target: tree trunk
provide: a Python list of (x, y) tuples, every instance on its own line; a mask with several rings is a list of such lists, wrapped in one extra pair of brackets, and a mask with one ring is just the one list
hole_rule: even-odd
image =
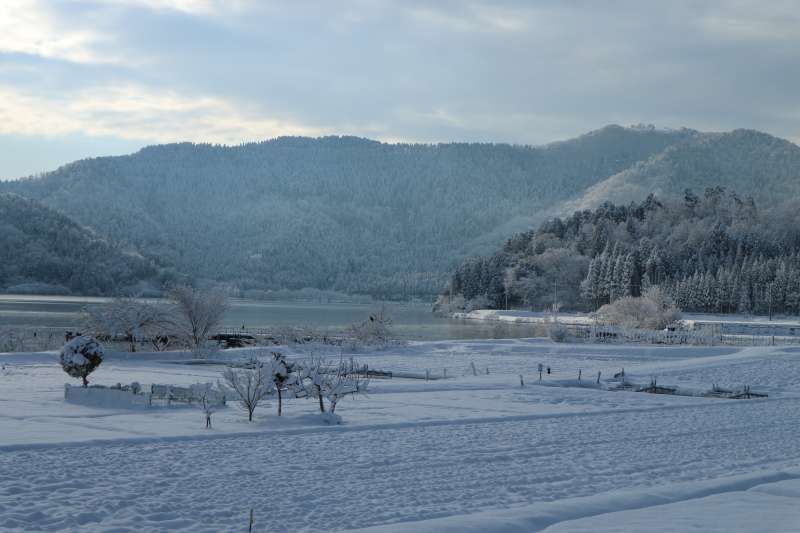
[(248, 421), (251, 422), (252, 422), (253, 416), (253, 409), (248, 409), (249, 415)]
[(322, 397), (321, 390), (320, 386), (317, 385), (316, 387), (318, 395), (319, 404), (320, 410), (323, 414), (325, 412), (323, 399)]
[(277, 389), (278, 401), (278, 416), (280, 417), (282, 414), (282, 400), (281, 389), (279, 388)]
[(88, 381), (87, 376), (83, 375), (85, 376), (80, 377), (82, 378), (83, 387), (88, 387)]

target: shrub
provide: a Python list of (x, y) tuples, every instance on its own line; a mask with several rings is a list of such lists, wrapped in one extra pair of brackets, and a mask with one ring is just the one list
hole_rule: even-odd
[(554, 323), (549, 327), (548, 332), (550, 338), (555, 342), (567, 342), (569, 335), (567, 328), (563, 325), (558, 323)]
[(104, 355), (104, 351), (101, 345), (91, 336), (78, 336), (66, 343), (62, 348), (60, 354), (60, 362), (63, 369), (66, 373), (72, 377), (81, 379), (84, 387), (88, 386), (88, 375), (96, 369), (102, 362)]
[(680, 311), (669, 297), (656, 286), (647, 290), (642, 297), (625, 297), (617, 300), (600, 308), (597, 313), (600, 319), (610, 324), (631, 328), (661, 330), (671, 323), (680, 318)]

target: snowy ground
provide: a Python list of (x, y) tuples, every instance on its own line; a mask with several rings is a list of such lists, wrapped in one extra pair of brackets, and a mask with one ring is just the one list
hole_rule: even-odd
[[(123, 411), (70, 405), (63, 402), (64, 375), (52, 354), (0, 354), (0, 531), (164, 531), (245, 531), (251, 507), (256, 521), (254, 531), (310, 531), (370, 528), (385, 531), (428, 531), (638, 531), (646, 524), (650, 531), (795, 531), (800, 515), (800, 426), (795, 422), (800, 405), (800, 350), (795, 348), (701, 348), (554, 344), (540, 340), (418, 342), (356, 357), (376, 369), (441, 376), (447, 368), (448, 380), (397, 379), (372, 381), (368, 397), (344, 400), (338, 409), (345, 423), (333, 427), (318, 419), (313, 402), (293, 399), (284, 406), (285, 416), (278, 420), (272, 401), (259, 408), (253, 425), (236, 406), (214, 414), (214, 430), (205, 430), (202, 412), (193, 408)], [(163, 359), (186, 359), (181, 354), (112, 356), (90, 378), (94, 383), (167, 383), (177, 385), (216, 380), (221, 366), (176, 364)], [(654, 375), (659, 383), (699, 391), (716, 384), (768, 392), (770, 398), (744, 401), (606, 391), (591, 387), (599, 370), (603, 380), (624, 367), (629, 379), (647, 382)], [(538, 385), (538, 363), (552, 367), (542, 386)], [(527, 386), (521, 389), (518, 374), (523, 374)], [(229, 352), (224, 357), (241, 357), (243, 352)], [(579, 368), (584, 382), (576, 386)]]

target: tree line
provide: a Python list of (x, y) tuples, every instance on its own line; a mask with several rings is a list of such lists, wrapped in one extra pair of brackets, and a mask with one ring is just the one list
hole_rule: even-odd
[(779, 205), (759, 207), (752, 198), (742, 198), (732, 191), (715, 186), (698, 195), (687, 189), (682, 197), (660, 199), (652, 195), (639, 204), (617, 205), (607, 203), (594, 210), (579, 211), (564, 219), (558, 218), (547, 221), (536, 230), (515, 235), (494, 255), (469, 259), (457, 269), (439, 300), (438, 308), (513, 307), (543, 309), (555, 303), (570, 309), (589, 311), (627, 296), (638, 296), (650, 287), (659, 287), (685, 311), (724, 313), (800, 313), (800, 201), (791, 199)]

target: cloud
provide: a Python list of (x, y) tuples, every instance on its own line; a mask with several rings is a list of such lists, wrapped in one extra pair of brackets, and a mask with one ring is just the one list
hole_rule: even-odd
[(106, 63), (115, 61), (115, 58), (97, 52), (99, 46), (109, 41), (108, 36), (100, 32), (90, 29), (71, 27), (48, 8), (47, 4), (39, 0), (3, 0), (3, 14), (0, 18), (0, 52), (26, 54), (81, 63)]
[(432, 5), (413, 5), (407, 8), (408, 15), (416, 21), (453, 31), (462, 32), (519, 32), (528, 29), (528, 15), (527, 10), (503, 8), (487, 5), (465, 2), (460, 6), (456, 4)]
[(54, 136), (74, 134), (135, 140), (142, 139), (152, 142), (192, 141), (231, 144), (285, 135), (304, 135), (313, 136), (325, 133), (322, 129), (301, 125), (289, 120), (258, 115), (221, 98), (201, 95), (186, 95), (132, 85), (127, 86), (93, 87), (55, 98), (45, 98), (20, 92), (11, 87), (0, 87), (0, 134), (12, 134), (32, 136)]
[(537, 144), (578, 135), (610, 123), (652, 123), (659, 126), (719, 130), (747, 127), (794, 139), (800, 137), (797, 95), (800, 91), (800, 18), (793, 1), (718, 0), (653, 3), (623, 0), (601, 4), (585, 0), (554, 2), (542, 0), (365, 0), (277, 2), (262, 0), (6, 0), (8, 16), (0, 17), (0, 111), (4, 120), (0, 130), (10, 135), (45, 136), (51, 133), (160, 141), (186, 140), (228, 142), (286, 134), (355, 134), (384, 140), (509, 142)]
[(156, 10), (171, 10), (194, 15), (211, 15), (223, 13), (239, 13), (252, 3), (253, 0), (95, 0), (99, 3), (108, 5), (138, 7)]

